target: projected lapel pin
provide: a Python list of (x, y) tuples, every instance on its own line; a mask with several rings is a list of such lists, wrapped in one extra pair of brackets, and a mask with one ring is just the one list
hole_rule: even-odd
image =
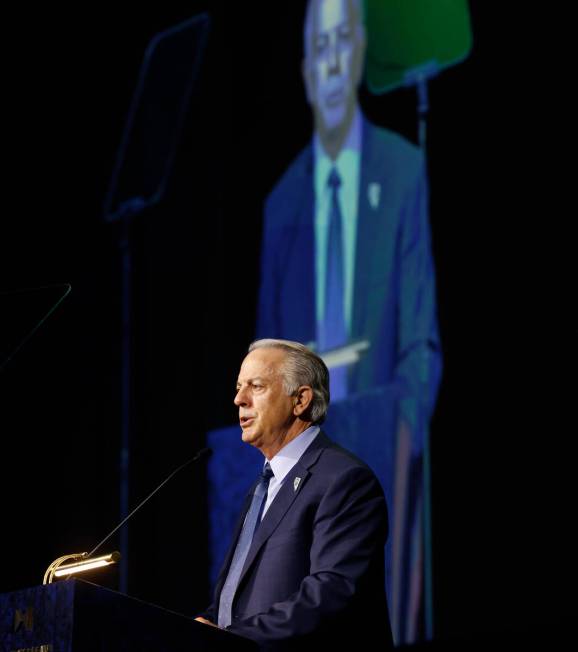
[(373, 209), (377, 209), (379, 205), (380, 201), (381, 190), (381, 186), (378, 182), (373, 182), (368, 185), (368, 199), (370, 204)]
[(300, 477), (296, 477), (294, 480), (294, 492), (296, 492), (300, 483), (301, 479)]

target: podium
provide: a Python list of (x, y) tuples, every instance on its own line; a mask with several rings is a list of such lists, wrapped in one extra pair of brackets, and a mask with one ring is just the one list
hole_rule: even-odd
[(164, 652), (217, 650), (248, 651), (259, 649), (253, 641), (216, 628), (201, 624), (191, 618), (79, 579), (70, 579), (55, 583), (0, 595), (0, 649), (5, 652)]

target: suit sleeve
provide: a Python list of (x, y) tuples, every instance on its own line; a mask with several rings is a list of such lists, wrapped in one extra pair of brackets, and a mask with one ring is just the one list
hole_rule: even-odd
[(399, 342), (395, 374), (396, 385), (403, 388), (403, 397), (400, 401), (400, 411), (412, 430), (413, 452), (418, 453), (422, 451), (425, 428), (434, 407), (441, 375), (441, 350), (437, 322), (435, 274), (431, 248), (431, 241), (428, 216), (428, 196), (425, 166), (421, 165), (415, 183), (408, 188), (400, 217), (400, 277), (398, 311)]
[(365, 587), (369, 577), (383, 584), (383, 574), (371, 573), (374, 564), (383, 569), (383, 549), (387, 535), (387, 512), (382, 489), (372, 473), (364, 467), (356, 467), (336, 476), (320, 502), (313, 524), (313, 534), (310, 555), (310, 574), (303, 579), (297, 592), (284, 601), (275, 603), (265, 612), (244, 620), (235, 621), (229, 629), (233, 632), (251, 638), (264, 647), (291, 638), (298, 638), (321, 630), (341, 616), (347, 617), (361, 585)]

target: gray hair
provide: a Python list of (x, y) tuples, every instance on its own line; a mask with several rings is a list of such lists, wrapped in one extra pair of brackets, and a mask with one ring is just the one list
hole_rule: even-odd
[[(304, 40), (304, 55), (305, 59), (309, 59), (311, 55), (312, 42), (313, 36), (313, 7), (319, 0), (308, 0), (307, 3), (304, 24), (303, 38)], [(364, 29), (364, 6), (362, 0), (348, 0), (352, 13), (352, 22), (355, 26), (356, 34), (358, 38)]]
[(329, 388), (329, 372), (323, 360), (307, 347), (300, 343), (292, 341), (277, 339), (261, 339), (253, 342), (249, 347), (248, 352), (264, 348), (275, 348), (284, 351), (286, 356), (283, 366), (283, 383), (286, 393), (290, 396), (295, 394), (300, 386), (307, 385), (313, 389), (313, 398), (308, 410), (310, 420), (318, 425), (324, 421), (328, 408), (330, 399)]

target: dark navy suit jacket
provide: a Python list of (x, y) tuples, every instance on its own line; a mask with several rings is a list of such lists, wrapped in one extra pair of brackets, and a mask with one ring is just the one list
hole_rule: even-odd
[[(398, 401), (402, 413), (414, 432), (414, 453), (422, 453), (424, 432), (419, 431), (428, 421), (434, 406), (441, 374), (441, 356), (436, 313), (435, 275), (431, 251), (425, 164), (421, 150), (394, 132), (378, 128), (363, 119), (361, 161), (351, 335), (351, 340), (368, 340), (370, 347), (349, 371), (349, 393), (365, 392), (378, 386), (387, 388)], [(292, 163), (271, 193), (266, 201), (262, 245), (261, 274), (257, 334), (258, 338), (280, 338), (309, 343), (316, 340), (315, 294), (314, 175), (313, 145), (309, 144)]]
[[(233, 620), (230, 631), (256, 640), (265, 649), (308, 649), (314, 645), (336, 643), (342, 649), (368, 638), (383, 649), (390, 649), (392, 642), (384, 582), (384, 547), (388, 532), (387, 511), (382, 489), (374, 474), (364, 463), (320, 433), (288, 475), (257, 530), (243, 570), (233, 605)], [(214, 603), (204, 615), (216, 623), (219, 597), (254, 488), (249, 493), (216, 586)]]

